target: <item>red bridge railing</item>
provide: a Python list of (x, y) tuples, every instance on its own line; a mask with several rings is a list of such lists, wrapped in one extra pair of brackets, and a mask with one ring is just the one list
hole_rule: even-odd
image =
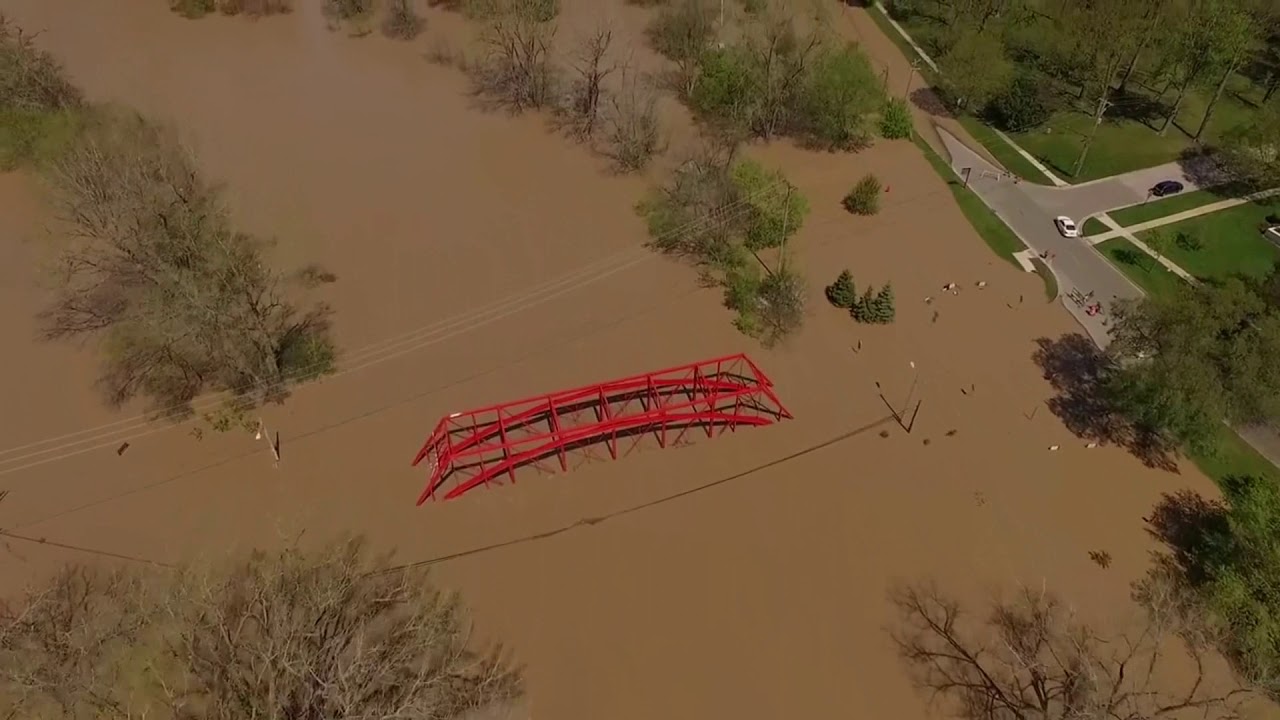
[(476, 487), (505, 479), (515, 482), (517, 469), (554, 460), (563, 473), (569, 470), (569, 455), (604, 443), (612, 459), (625, 455), (649, 435), (663, 448), (680, 441), (691, 428), (702, 427), (708, 437), (742, 426), (761, 426), (792, 417), (774, 393), (772, 382), (746, 355), (738, 354), (475, 410), (454, 413), (441, 419), (414, 459), (413, 466), (425, 465), (430, 476), (418, 500), (419, 505), (443, 492), (444, 499), (453, 499)]

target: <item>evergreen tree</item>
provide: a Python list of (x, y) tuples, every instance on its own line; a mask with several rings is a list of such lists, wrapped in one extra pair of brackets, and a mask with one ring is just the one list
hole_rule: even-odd
[(869, 286), (866, 290), (862, 297), (858, 298), (852, 305), (850, 309), (851, 314), (854, 319), (859, 322), (866, 323), (874, 322), (873, 308), (875, 303), (875, 297), (873, 288)]
[(851, 309), (857, 299), (856, 289), (851, 272), (847, 269), (842, 271), (833, 284), (829, 285), (826, 289), (826, 297), (833, 306), (843, 309)]
[(874, 308), (873, 313), (875, 322), (883, 324), (892, 323), (896, 317), (896, 309), (894, 296), (891, 283), (886, 283), (875, 297), (873, 302)]

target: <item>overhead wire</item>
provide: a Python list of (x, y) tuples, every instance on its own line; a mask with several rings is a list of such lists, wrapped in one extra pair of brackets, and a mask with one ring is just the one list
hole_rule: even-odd
[[(506, 318), (525, 309), (539, 305), (566, 293), (594, 283), (653, 257), (654, 253), (641, 248), (632, 247), (615, 253), (525, 293), (507, 298), (480, 309), (420, 327), (362, 347), (345, 356), (338, 370), (325, 376), (330, 379), (372, 366)], [(188, 409), (188, 404), (176, 404), (155, 411), (0, 450), (0, 467), (47, 455), (57, 455), (71, 448), (142, 430), (159, 422), (161, 427), (148, 429), (143, 435), (173, 427), (156, 420)], [(779, 180), (725, 206), (720, 215), (703, 217), (672, 229), (653, 240), (660, 241), (696, 231), (713, 223), (736, 219), (749, 212), (751, 202), (785, 186), (786, 180)], [(211, 394), (189, 405), (193, 415), (213, 409), (233, 394), (226, 391)], [(264, 388), (266, 392), (283, 390), (306, 381), (287, 379)], [(0, 470), (0, 476), (39, 465), (46, 461), (33, 462)], [(322, 364), (300, 368), (296, 373), (305, 376), (323, 370)], [(124, 438), (117, 438), (82, 451), (98, 449)]]

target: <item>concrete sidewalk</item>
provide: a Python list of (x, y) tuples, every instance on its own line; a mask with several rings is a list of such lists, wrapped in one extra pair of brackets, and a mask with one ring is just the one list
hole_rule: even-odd
[[(1238, 198), (1231, 198), (1187, 210), (1122, 228), (1113, 230), (1087, 238), (1091, 243), (1096, 244), (1117, 237), (1121, 237), (1126, 233), (1134, 234), (1200, 216), (1220, 211), (1280, 194), (1280, 187), (1255, 193)], [(1105, 223), (1101, 216), (1096, 216)], [(1110, 225), (1117, 227), (1113, 221)]]

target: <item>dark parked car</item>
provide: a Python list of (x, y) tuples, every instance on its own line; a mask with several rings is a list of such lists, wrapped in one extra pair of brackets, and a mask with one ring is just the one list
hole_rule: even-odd
[(1151, 194), (1157, 197), (1162, 197), (1178, 193), (1184, 189), (1184, 185), (1179, 182), (1171, 180), (1158, 182), (1151, 190)]

